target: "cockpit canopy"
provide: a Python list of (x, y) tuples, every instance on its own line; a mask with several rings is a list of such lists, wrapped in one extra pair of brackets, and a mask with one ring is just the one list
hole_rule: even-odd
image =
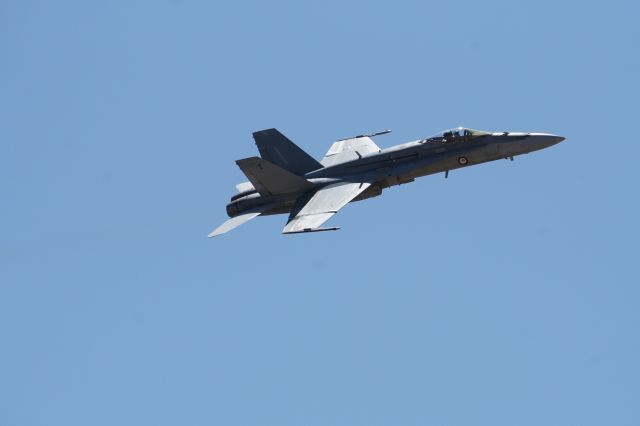
[(450, 142), (467, 141), (483, 136), (490, 135), (490, 132), (483, 131), (460, 127), (448, 130), (447, 130), (427, 138), (427, 141), (435, 141)]

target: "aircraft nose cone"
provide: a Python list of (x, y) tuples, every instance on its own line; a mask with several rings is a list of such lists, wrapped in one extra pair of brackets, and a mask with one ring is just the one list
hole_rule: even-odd
[(530, 144), (535, 145), (536, 149), (540, 149), (552, 146), (565, 140), (565, 137), (552, 134), (540, 133), (530, 133), (529, 138)]

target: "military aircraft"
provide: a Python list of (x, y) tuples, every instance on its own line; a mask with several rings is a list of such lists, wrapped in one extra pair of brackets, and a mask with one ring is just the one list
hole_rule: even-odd
[(269, 129), (252, 133), (261, 157), (251, 157), (235, 161), (250, 181), (236, 185), (237, 192), (226, 207), (229, 219), (207, 236), (212, 237), (223, 234), (258, 216), (289, 213), (288, 221), (282, 232), (288, 234), (335, 230), (339, 227), (320, 227), (349, 202), (380, 196), (384, 188), (411, 182), (418, 177), (443, 172), (447, 178), (450, 170), (506, 158), (513, 160), (515, 156), (546, 148), (563, 141), (565, 137), (544, 133), (491, 132), (460, 127), (439, 133), (433, 136), (380, 150), (371, 138), (388, 133), (389, 130), (342, 139), (335, 142), (319, 163), (276, 129)]

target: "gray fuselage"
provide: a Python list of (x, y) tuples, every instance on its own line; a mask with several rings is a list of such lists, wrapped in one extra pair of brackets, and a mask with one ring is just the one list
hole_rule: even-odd
[[(313, 184), (316, 189), (339, 181), (354, 182), (372, 182), (371, 186), (352, 201), (357, 201), (380, 195), (383, 189), (392, 186), (412, 182), (415, 178), (524, 154), (549, 147), (563, 141), (564, 137), (542, 133), (486, 133), (479, 135), (454, 135), (446, 131), (443, 135), (405, 143), (365, 155), (357, 154), (359, 158), (315, 170), (305, 174), (304, 178)], [(261, 196), (254, 189), (235, 195), (227, 206), (227, 212), (230, 218), (262, 205), (271, 204), (273, 207), (263, 214), (277, 214), (290, 212), (296, 200), (303, 194), (295, 193), (267, 196)]]

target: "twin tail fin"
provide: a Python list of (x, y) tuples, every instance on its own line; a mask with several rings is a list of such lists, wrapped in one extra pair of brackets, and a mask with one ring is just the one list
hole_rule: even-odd
[(303, 175), (311, 171), (319, 169), (324, 166), (296, 145), (290, 140), (276, 129), (272, 128), (252, 133), (262, 158), (272, 163), (297, 175)]
[(237, 160), (236, 163), (247, 177), (255, 189), (263, 196), (299, 193), (307, 191), (315, 187), (309, 181), (264, 159), (257, 157), (252, 157), (244, 159)]

